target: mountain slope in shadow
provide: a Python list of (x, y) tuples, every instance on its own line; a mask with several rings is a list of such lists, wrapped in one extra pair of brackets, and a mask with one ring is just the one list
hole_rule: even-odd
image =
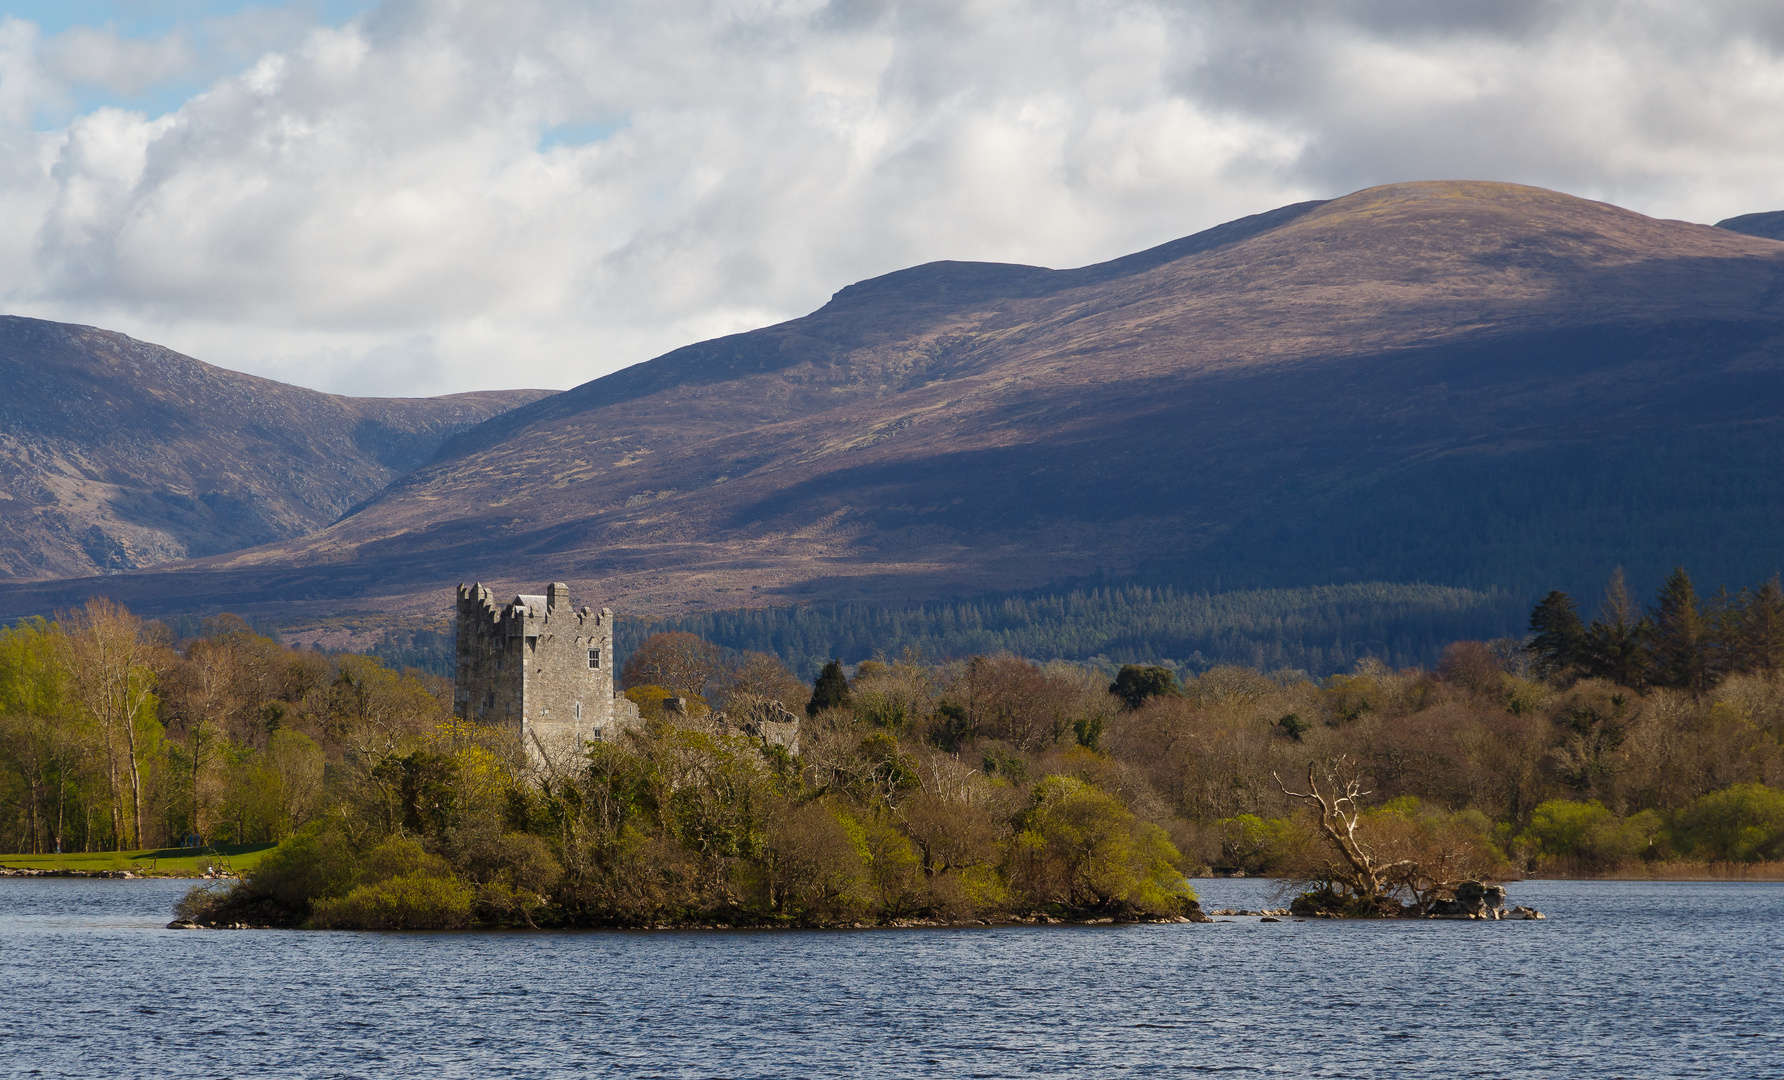
[[(698, 344), (507, 413), (451, 439), (436, 457), (333, 526), (307, 536), (106, 584), (149, 600), (173, 592), (219, 606), (301, 601), (323, 606), (379, 597), (383, 606), (429, 611), (457, 580), (564, 580), (635, 610), (665, 612), (810, 599), (893, 601), (1021, 588), (1094, 576), (1214, 588), (1400, 579), (1514, 587), (1581, 586), (1619, 562), (1638, 575), (1679, 560), (1738, 581), (1775, 569), (1784, 483), (1772, 466), (1784, 413), (1784, 243), (1509, 184), (1436, 182), (1393, 185), (1259, 215), (1110, 263), (1066, 271), (996, 264), (932, 263), (850, 286), (806, 318)], [(50, 603), (43, 591), (13, 606)]]

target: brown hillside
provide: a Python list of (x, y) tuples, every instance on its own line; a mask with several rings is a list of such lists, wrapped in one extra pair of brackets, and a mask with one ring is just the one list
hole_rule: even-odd
[[(1516, 185), (1446, 182), (1395, 185), (1264, 214), (1111, 263), (1067, 271), (989, 264), (933, 263), (848, 287), (807, 318), (696, 345), (517, 410), (469, 433), (341, 523), (301, 539), (207, 559), (178, 573), (176, 586), (218, 603), (381, 596), (429, 609), (461, 578), (527, 582), (569, 577), (580, 592), (655, 611), (816, 598), (910, 598), (1031, 586), (1094, 573), (1122, 576), (1161, 566), (1271, 578), (1442, 577), (1446, 563), (1363, 564), (1370, 552), (1321, 548), (1320, 522), (1352, 507), (1319, 502), (1350, 485), (1376, 508), (1411, 489), (1407, 471), (1500, 461), (1517, 473), (1549, 454), (1650, 431), (1773, 423), (1784, 409), (1784, 244)], [(1311, 529), (1293, 570), (1247, 564), (1277, 528)], [(1474, 524), (1412, 544), (1462, 550)], [(175, 575), (131, 586), (145, 598), (176, 587)], [(1430, 479), (1437, 498), (1455, 485)]]
[(50, 578), (135, 569), (304, 535), (325, 526), (402, 474), (427, 461), (447, 438), (517, 405), (537, 400), (545, 391), (507, 391), (425, 399), (368, 399), (328, 395), (213, 367), (169, 350), (101, 329), (0, 316), (0, 578)]

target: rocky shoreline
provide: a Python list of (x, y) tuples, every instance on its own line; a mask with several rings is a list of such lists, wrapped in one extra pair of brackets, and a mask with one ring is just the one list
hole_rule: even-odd
[(1493, 921), (1522, 921), (1547, 919), (1542, 913), (1526, 906), (1505, 907), (1507, 896), (1504, 886), (1476, 881), (1464, 881), (1445, 889), (1453, 894), (1449, 898), (1425, 900), (1416, 904), (1403, 904), (1387, 895), (1346, 895), (1328, 886), (1324, 889), (1301, 894), (1291, 903), (1288, 913), (1303, 918), (1439, 919)]

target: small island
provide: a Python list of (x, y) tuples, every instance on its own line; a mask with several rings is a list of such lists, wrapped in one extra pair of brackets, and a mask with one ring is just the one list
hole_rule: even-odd
[(201, 852), (239, 851), (179, 905), (175, 926), (352, 928), (777, 927), (1101, 924), (1207, 921), (1190, 879), (1210, 875), (1274, 877), (1284, 890), (1256, 919), (1539, 920), (1505, 888), (1528, 875), (1776, 877), (1784, 842), (1784, 793), (1769, 785), (1779, 743), (1769, 637), (1784, 596), (1770, 583), (1723, 607), (1713, 673), (1678, 661), (1665, 620), (1700, 607), (1680, 572), (1648, 616), (1637, 616), (1616, 579), (1598, 620), (1584, 625), (1560, 593), (1539, 604), (1526, 642), (1455, 642), (1432, 671), (1368, 663), (1326, 678), (1225, 666), (1187, 675), (1161, 666), (1033, 662), (1007, 653), (933, 662), (911, 655), (823, 665), (808, 684), (770, 654), (728, 649), (681, 630), (642, 635), (617, 669), (612, 613), (574, 606), (562, 584), (502, 601), (477, 585), (461, 589), (455, 679), (392, 670), (371, 656), (286, 647), (225, 616), (182, 638), (101, 600), (59, 622), (31, 621), (0, 632), (0, 687), (13, 703), (0, 753), (8, 781), (8, 828), (20, 873), (195, 873)]

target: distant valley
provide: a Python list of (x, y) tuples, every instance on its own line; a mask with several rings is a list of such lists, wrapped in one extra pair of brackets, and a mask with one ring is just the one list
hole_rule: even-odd
[(448, 438), (549, 392), (524, 390), (466, 394), (430, 399), (370, 399), (324, 394), (214, 367), (169, 350), (101, 329), (0, 316), (0, 578), (66, 578), (139, 569), (313, 534), (429, 459)]

